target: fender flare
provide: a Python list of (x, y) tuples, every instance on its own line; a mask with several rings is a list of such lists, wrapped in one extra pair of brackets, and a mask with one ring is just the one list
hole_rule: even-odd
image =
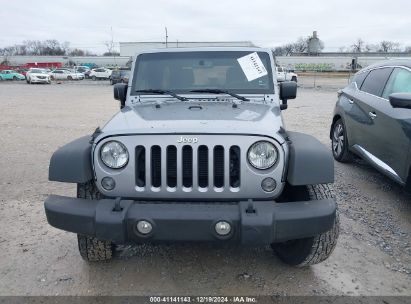
[(63, 146), (53, 153), (50, 161), (49, 172), (49, 180), (54, 181), (72, 183), (85, 183), (93, 178), (93, 173), (91, 161), (91, 152), (92, 146), (91, 142), (92, 138), (91, 136), (84, 136), (73, 141)]
[(325, 147), (322, 143), (312, 136), (297, 132), (287, 132), (288, 137), (289, 151), (287, 178), (288, 183), (294, 186), (330, 183), (334, 183), (334, 160), (331, 151)]

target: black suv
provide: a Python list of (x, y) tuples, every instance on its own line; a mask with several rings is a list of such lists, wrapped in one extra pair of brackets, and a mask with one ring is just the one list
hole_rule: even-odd
[(330, 132), (330, 137), (332, 141), (332, 149), (334, 157), (337, 161), (344, 162), (350, 161), (354, 153), (364, 159), (377, 169), (408, 189), (411, 189), (411, 60), (391, 60), (378, 63), (363, 69), (358, 72), (347, 87), (339, 91)]
[(128, 70), (113, 70), (113, 71), (110, 78), (110, 84), (113, 85), (117, 83), (128, 83), (130, 71)]

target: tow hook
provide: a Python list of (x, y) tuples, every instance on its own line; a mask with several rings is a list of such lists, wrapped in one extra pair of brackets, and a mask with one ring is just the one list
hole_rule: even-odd
[(246, 211), (246, 213), (251, 214), (257, 213), (256, 212), (256, 211), (254, 207), (253, 200), (251, 199), (248, 200), (248, 205)]
[(113, 209), (113, 212), (121, 212), (123, 209), (120, 204), (121, 200), (121, 197), (117, 197), (115, 200), (115, 205)]

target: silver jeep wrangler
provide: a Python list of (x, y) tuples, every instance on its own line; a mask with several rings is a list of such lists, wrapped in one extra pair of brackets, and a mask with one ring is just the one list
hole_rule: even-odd
[(77, 234), (80, 253), (87, 262), (111, 259), (116, 245), (129, 243), (209, 241), (255, 246), (270, 245), (281, 260), (291, 265), (306, 266), (321, 262), (331, 254), (338, 238), (339, 226), (336, 202), (328, 185), (334, 181), (334, 170), (331, 152), (312, 136), (285, 130), (281, 114), (287, 107), (287, 100), (295, 98), (297, 89), (296, 82), (277, 82), (273, 55), (270, 50), (258, 48), (170, 48), (140, 53), (136, 56), (128, 84), (117, 84), (114, 88), (114, 98), (120, 101), (120, 111), (102, 128), (97, 128), (93, 135), (80, 138), (58, 149), (50, 159), (49, 180), (77, 184), (77, 198), (50, 195), (44, 203), (49, 225)]

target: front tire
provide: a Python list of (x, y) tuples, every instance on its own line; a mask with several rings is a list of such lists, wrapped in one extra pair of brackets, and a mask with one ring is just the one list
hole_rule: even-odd
[[(77, 235), (78, 241), (78, 246), (80, 254), (83, 259), (88, 262), (107, 261), (112, 259), (115, 246), (111, 241), (101, 240), (94, 237), (79, 234)], [(77, 185), (77, 197), (80, 198), (95, 200), (100, 200), (101, 195), (93, 181)]]
[(348, 149), (348, 144), (346, 128), (341, 118), (333, 124), (331, 135), (331, 141), (332, 151), (334, 159), (340, 162), (349, 162), (353, 160), (353, 155)]
[[(290, 265), (300, 267), (304, 267), (320, 263), (328, 258), (331, 254), (336, 246), (339, 233), (339, 219), (338, 210), (337, 210), (333, 227), (328, 231), (320, 234), (313, 237), (288, 241), (281, 243), (275, 243), (271, 245), (274, 251), (283, 262)], [(317, 185), (309, 185), (299, 189), (295, 189), (295, 194), (300, 198), (307, 197), (311, 200), (316, 200), (334, 198), (331, 188), (326, 184), (321, 184)]]
[(97, 77), (96, 79), (96, 76), (93, 76), (91, 77), (93, 81), (96, 81)]
[(298, 83), (297, 82), (297, 77), (295, 76), (294, 75), (291, 79), (291, 81)]

